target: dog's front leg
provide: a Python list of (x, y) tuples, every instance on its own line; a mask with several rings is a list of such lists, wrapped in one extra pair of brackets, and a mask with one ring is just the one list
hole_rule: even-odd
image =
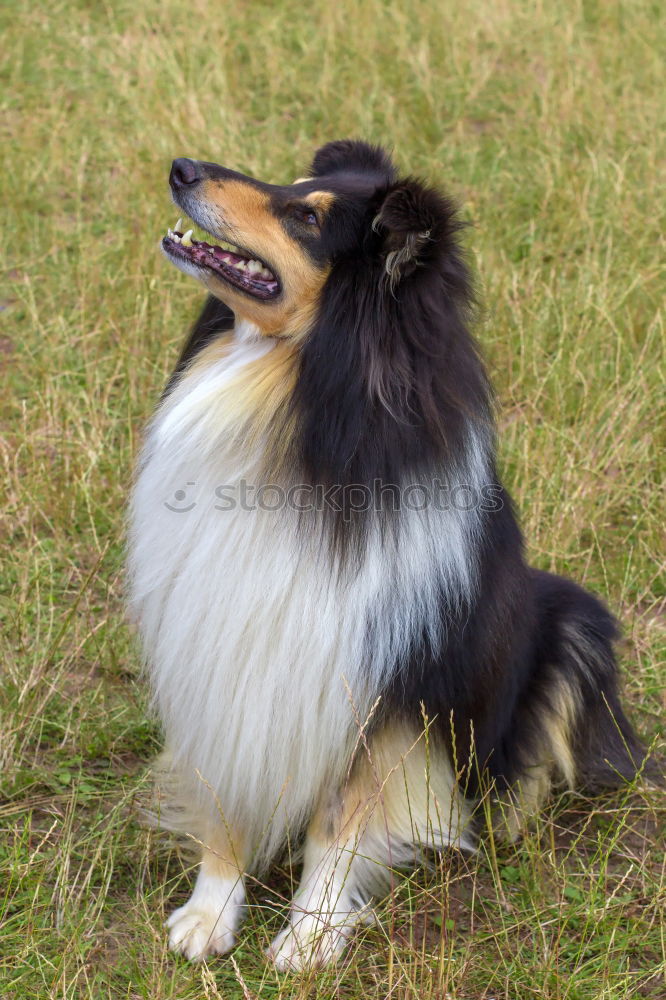
[(375, 801), (368, 802), (367, 790), (352, 780), (337, 805), (327, 805), (318, 809), (309, 827), (306, 840), (302, 878), (291, 904), (289, 924), (276, 936), (267, 953), (280, 971), (306, 969), (325, 965), (334, 960), (342, 953), (355, 925), (368, 917), (368, 907), (363, 905), (363, 875), (369, 861), (363, 856), (368, 820), (374, 811)]
[(219, 828), (209, 828), (202, 849), (202, 857), (193, 893), (187, 903), (174, 911), (166, 922), (169, 932), (169, 944), (172, 949), (185, 955), (188, 959), (198, 961), (213, 953), (224, 954), (231, 950), (236, 942), (236, 933), (243, 919), (245, 907), (242, 848), (240, 838), (230, 837), (221, 823)]

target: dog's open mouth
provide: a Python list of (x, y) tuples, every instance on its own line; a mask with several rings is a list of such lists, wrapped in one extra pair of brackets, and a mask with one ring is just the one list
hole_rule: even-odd
[(179, 219), (174, 230), (168, 229), (167, 234), (162, 241), (163, 248), (175, 260), (184, 260), (210, 271), (224, 279), (230, 284), (257, 298), (266, 299), (275, 297), (280, 291), (279, 281), (265, 263), (240, 247), (225, 241), (216, 244), (212, 244), (192, 238), (193, 229), (182, 232), (182, 220)]

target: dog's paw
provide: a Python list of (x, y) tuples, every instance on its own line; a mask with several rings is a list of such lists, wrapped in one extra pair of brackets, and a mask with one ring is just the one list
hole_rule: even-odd
[(345, 920), (340, 921), (340, 915), (308, 914), (298, 918), (277, 935), (266, 953), (279, 971), (295, 971), (319, 968), (337, 960), (344, 950), (358, 916), (349, 914)]
[(234, 947), (236, 940), (235, 927), (229, 926), (227, 914), (223, 910), (204, 907), (191, 900), (187, 904), (175, 910), (165, 924), (169, 930), (169, 946), (172, 950), (182, 954), (190, 960), (200, 961), (210, 954), (224, 955)]
[(186, 904), (173, 912), (166, 923), (169, 933), (169, 945), (171, 949), (184, 955), (190, 960), (199, 961), (211, 954), (223, 955), (230, 951), (236, 943), (236, 934), (244, 915), (244, 887), (241, 879), (229, 879), (217, 877), (201, 871), (192, 896)]

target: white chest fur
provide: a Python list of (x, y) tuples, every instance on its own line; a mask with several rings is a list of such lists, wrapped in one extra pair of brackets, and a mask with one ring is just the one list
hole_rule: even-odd
[[(382, 542), (372, 530), (363, 563), (350, 573), (335, 574), (328, 553), (304, 535), (297, 511), (240, 504), (241, 481), (255, 485), (261, 458), (261, 437), (248, 449), (238, 431), (252, 414), (239, 418), (239, 396), (246, 373), (269, 361), (273, 342), (237, 341), (227, 353), (201, 365), (182, 381), (158, 412), (149, 429), (142, 454), (131, 507), (129, 570), (132, 614), (138, 623), (157, 707), (165, 728), (168, 748), (201, 803), (223, 811), (229, 823), (240, 828), (257, 852), (257, 863), (270, 858), (283, 841), (288, 826), (295, 830), (309, 814), (326, 783), (343, 777), (358, 730), (389, 676), (406, 654), (411, 640), (437, 620), (442, 590), (463, 592), (470, 584), (469, 540), (476, 524), (469, 512), (405, 511), (394, 540)], [(467, 479), (483, 475), (479, 459)], [(221, 496), (237, 499), (233, 507)]]

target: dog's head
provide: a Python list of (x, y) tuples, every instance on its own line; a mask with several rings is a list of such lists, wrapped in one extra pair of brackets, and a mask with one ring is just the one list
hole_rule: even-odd
[(393, 163), (384, 151), (360, 141), (337, 141), (322, 147), (316, 154), (307, 176), (287, 185), (268, 184), (216, 164), (181, 158), (174, 161), (169, 181), (174, 201), (210, 238), (197, 239), (187, 223), (169, 231), (162, 243), (165, 254), (184, 271), (195, 276), (239, 317), (253, 322), (265, 335), (303, 338), (312, 326), (328, 284), (340, 277), (360, 287), (369, 282), (387, 296), (396, 296), (401, 285), (443, 266), (455, 245), (454, 235), (459, 227), (451, 203), (415, 179), (398, 179)]

